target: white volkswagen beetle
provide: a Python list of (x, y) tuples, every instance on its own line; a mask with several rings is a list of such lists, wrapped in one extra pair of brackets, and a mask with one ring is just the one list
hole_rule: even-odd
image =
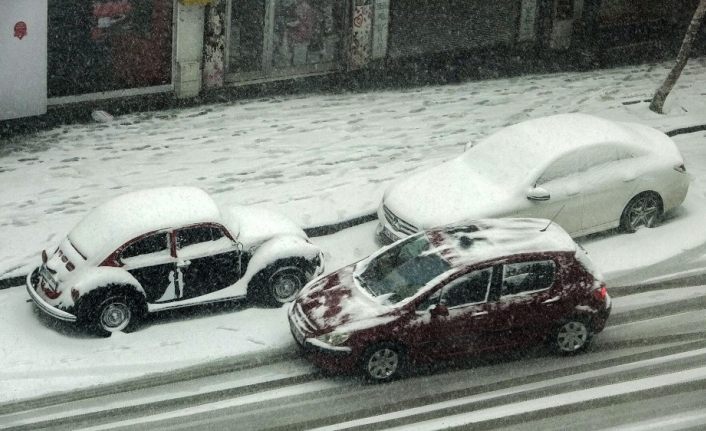
[(469, 144), (464, 154), (450, 161), (412, 175), (393, 184), (385, 193), (378, 211), (379, 224), (377, 233), (384, 242), (395, 240), (423, 229), (470, 219), (511, 216), (548, 218), (555, 221), (574, 237), (618, 227), (633, 233), (639, 226), (654, 227), (665, 213), (683, 203), (690, 182), (679, 150), (669, 137), (657, 130), (640, 124), (616, 122), (584, 114), (563, 114), (523, 122), (503, 129), (474, 145)]
[(103, 335), (132, 328), (145, 313), (192, 305), (224, 301), (246, 296), (261, 303), (276, 305), (291, 301), (306, 282), (323, 271), (323, 256), (321, 250), (309, 242), (303, 230), (284, 216), (261, 209), (239, 206), (220, 211), (209, 195), (200, 189), (188, 187), (171, 187), (145, 190), (119, 196), (97, 207), (81, 220), (53, 252), (42, 252), (43, 263), (27, 276), (27, 291), (40, 309), (57, 319), (80, 323)]

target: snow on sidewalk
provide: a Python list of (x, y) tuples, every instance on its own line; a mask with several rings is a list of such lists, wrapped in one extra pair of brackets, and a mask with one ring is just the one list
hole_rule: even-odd
[(374, 211), (386, 186), (402, 175), (459, 155), (466, 142), (482, 138), (501, 127), (537, 116), (576, 111), (599, 114), (613, 119), (634, 120), (667, 130), (703, 122), (706, 99), (700, 92), (706, 73), (706, 58), (692, 59), (667, 104), (672, 114), (661, 117), (648, 111), (646, 103), (625, 105), (621, 102), (647, 99), (666, 74), (669, 64), (633, 66), (611, 70), (527, 76), (496, 80), (363, 93), (286, 96), (120, 116), (110, 123), (65, 126), (31, 136), (18, 136), (0, 143), (0, 183), (7, 186), (0, 189), (0, 239), (0, 278), (25, 272), (28, 261), (36, 261), (42, 248), (53, 246), (89, 209), (118, 194), (142, 188), (166, 185), (195, 185), (208, 190), (220, 204), (258, 204), (284, 212), (306, 227), (341, 221)]

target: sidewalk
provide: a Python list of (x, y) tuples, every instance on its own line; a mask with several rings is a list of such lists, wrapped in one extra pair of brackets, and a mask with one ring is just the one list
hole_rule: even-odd
[(20, 274), (28, 262), (35, 261), (41, 249), (54, 245), (90, 208), (120, 193), (147, 187), (185, 184), (199, 186), (212, 193), (219, 204), (258, 204), (284, 212), (306, 227), (335, 223), (373, 212), (386, 185), (399, 176), (459, 155), (467, 141), (481, 138), (501, 127), (535, 116), (577, 111), (600, 114), (609, 118), (639, 121), (667, 131), (704, 122), (706, 103), (701, 84), (706, 81), (706, 57), (691, 60), (668, 102), (669, 115), (659, 116), (648, 111), (646, 103), (623, 104), (648, 99), (666, 74), (670, 64), (638, 66), (588, 72), (530, 76), (462, 84), (356, 94), (313, 94), (224, 103), (192, 108), (133, 114), (116, 118), (112, 123), (64, 126), (31, 136), (21, 136), (0, 142), (0, 183), (13, 186), (0, 189), (0, 238), (4, 239), (0, 254), (0, 278)]

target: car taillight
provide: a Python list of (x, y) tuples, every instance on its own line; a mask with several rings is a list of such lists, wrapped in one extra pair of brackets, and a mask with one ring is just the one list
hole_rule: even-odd
[(601, 301), (605, 301), (605, 300), (607, 296), (607, 289), (605, 284), (601, 284), (601, 286), (600, 287), (593, 290), (593, 295), (597, 300)]
[(66, 266), (66, 268), (69, 272), (74, 270), (75, 269), (75, 265), (73, 263), (69, 262), (67, 262), (65, 266)]
[(61, 294), (61, 292), (56, 290), (52, 290), (52, 289), (46, 287), (42, 287), (42, 289), (44, 293), (48, 298), (53, 300), (54, 299), (58, 298)]
[(79, 295), (79, 291), (74, 288), (72, 288), (71, 291), (71, 296), (74, 302), (75, 302), (79, 299), (80, 293)]
[(678, 164), (680, 165), (676, 165), (672, 168), (678, 172), (682, 173), (686, 173), (686, 169), (684, 164)]

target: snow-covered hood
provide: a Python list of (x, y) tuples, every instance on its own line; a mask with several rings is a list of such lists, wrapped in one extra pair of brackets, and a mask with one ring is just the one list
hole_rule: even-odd
[(515, 192), (512, 188), (490, 182), (471, 169), (470, 165), (459, 158), (450, 161), (415, 174), (391, 186), (386, 192), (383, 202), (396, 216), (420, 229), (426, 229), (470, 219), (494, 217), (502, 214), (507, 210)]
[(262, 208), (250, 206), (244, 206), (232, 205), (221, 210), (224, 222), (230, 231), (237, 236), (238, 241), (242, 243), (246, 249), (252, 247), (256, 246), (269, 239), (275, 236), (282, 235), (293, 235), (306, 239), (307, 236), (300, 226), (284, 215)]
[(319, 332), (324, 333), (336, 330), (344, 332), (363, 329), (381, 324), (381, 320), (393, 320), (394, 316), (384, 317), (393, 309), (375, 301), (373, 297), (358, 288), (353, 277), (354, 265), (350, 265), (317, 280), (303, 289), (297, 301), (310, 322), (314, 324)]

